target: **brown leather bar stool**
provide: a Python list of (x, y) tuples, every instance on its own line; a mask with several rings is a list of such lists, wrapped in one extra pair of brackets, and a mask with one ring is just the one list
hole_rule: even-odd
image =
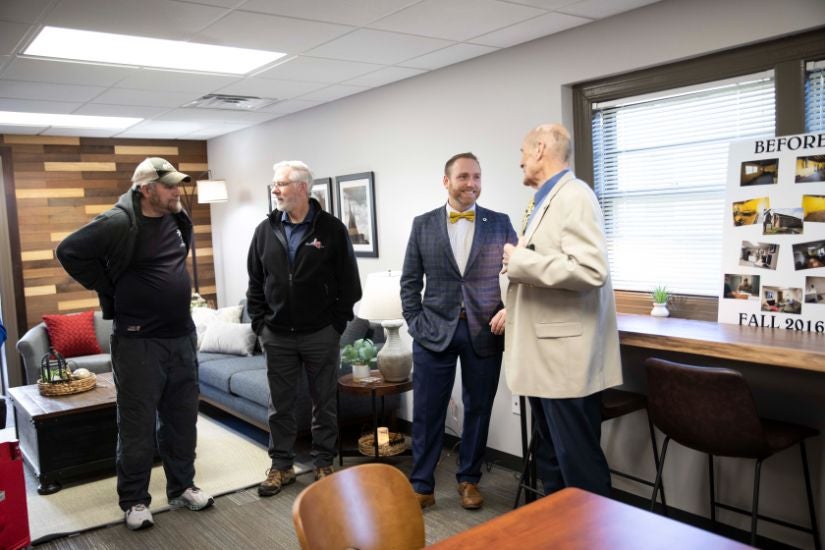
[[(529, 446), (525, 442), (526, 435), (525, 404), (524, 397), (520, 397), (520, 404), (522, 412), (521, 422), (523, 450), (526, 450), (518, 489), (513, 508), (518, 507), (522, 491), (525, 491), (525, 502), (529, 502), (536, 496), (543, 496), (543, 491), (537, 487), (537, 480), (534, 455), (537, 438), (540, 437), (534, 422), (532, 427)], [(601, 392), (602, 401), (601, 408), (602, 422), (614, 419), (647, 408), (647, 400), (643, 394), (610, 388)], [(659, 471), (659, 459), (654, 426), (648, 413), (648, 423), (656, 471)], [(654, 481), (646, 480), (611, 468), (610, 473), (654, 488)], [(667, 516), (667, 510), (664, 490), (662, 486), (661, 495), (664, 512)]]
[[(648, 409), (654, 423), (665, 435), (651, 505), (652, 511), (661, 480), (668, 443), (672, 439), (684, 446), (708, 454), (711, 521), (715, 524), (716, 507), (752, 516), (750, 545), (756, 544), (757, 518), (812, 534), (816, 550), (821, 548), (804, 440), (818, 434), (817, 430), (801, 425), (760, 418), (750, 389), (742, 374), (732, 369), (692, 366), (650, 357), (645, 363), (648, 380)], [(800, 445), (803, 471), (811, 523), (808, 528), (758, 514), (760, 473), (762, 462), (771, 456), (796, 444)], [(751, 512), (716, 501), (713, 467), (713, 455), (755, 459), (753, 500)]]

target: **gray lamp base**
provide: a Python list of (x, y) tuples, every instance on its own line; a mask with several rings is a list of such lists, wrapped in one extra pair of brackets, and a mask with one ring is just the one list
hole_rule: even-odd
[(377, 360), (378, 368), (385, 380), (389, 382), (400, 382), (408, 380), (412, 367), (412, 357), (411, 350), (405, 348), (399, 334), (399, 329), (402, 325), (404, 321), (385, 321), (381, 324), (387, 331), (387, 341), (377, 355)]

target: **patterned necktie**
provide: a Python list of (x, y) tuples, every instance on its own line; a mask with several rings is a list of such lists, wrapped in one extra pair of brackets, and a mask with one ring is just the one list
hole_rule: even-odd
[(457, 223), (459, 219), (465, 219), (473, 223), (475, 218), (475, 212), (472, 210), (462, 212), (450, 212), (449, 217), (450, 223)]
[(521, 232), (522, 236), (525, 233), (528, 223), (530, 216), (535, 208), (534, 196), (530, 201), (523, 215)]

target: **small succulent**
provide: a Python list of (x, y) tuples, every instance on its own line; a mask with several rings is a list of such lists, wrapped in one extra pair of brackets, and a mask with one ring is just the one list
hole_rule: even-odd
[(670, 293), (665, 285), (660, 285), (653, 288), (651, 294), (653, 302), (658, 304), (667, 303), (670, 297)]
[(352, 364), (371, 364), (376, 362), (377, 349), (372, 340), (368, 339), (359, 339), (352, 343), (345, 346), (341, 352), (341, 357), (342, 361)]

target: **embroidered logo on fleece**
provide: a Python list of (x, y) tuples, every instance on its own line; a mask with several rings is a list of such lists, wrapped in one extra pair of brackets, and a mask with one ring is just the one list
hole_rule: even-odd
[(316, 238), (314, 238), (313, 241), (306, 243), (305, 246), (311, 246), (317, 249), (320, 249), (325, 248), (323, 244)]

